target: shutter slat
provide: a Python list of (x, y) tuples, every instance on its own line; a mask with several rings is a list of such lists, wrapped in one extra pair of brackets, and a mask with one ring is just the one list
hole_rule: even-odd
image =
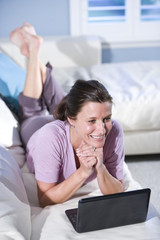
[(160, 21), (160, 1), (156, 0), (152, 1), (154, 0), (141, 0), (141, 21)]
[(126, 11), (125, 0), (89, 0), (88, 3), (88, 23), (95, 22), (93, 23), (109, 22), (113, 21), (114, 23), (115, 21), (118, 22), (125, 21), (126, 19)]

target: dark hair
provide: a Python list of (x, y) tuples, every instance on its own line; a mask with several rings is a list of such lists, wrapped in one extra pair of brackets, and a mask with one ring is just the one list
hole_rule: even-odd
[(101, 103), (103, 102), (107, 102), (107, 101), (112, 103), (112, 98), (105, 87), (99, 82), (95, 80), (88, 80), (90, 81), (82, 80), (77, 80), (73, 86), (72, 87), (70, 91), (61, 101), (57, 107), (54, 112), (54, 118), (57, 119), (64, 121), (68, 119), (66, 118), (69, 117), (73, 119), (76, 119), (77, 114), (80, 112), (83, 106), (86, 102), (97, 102)]

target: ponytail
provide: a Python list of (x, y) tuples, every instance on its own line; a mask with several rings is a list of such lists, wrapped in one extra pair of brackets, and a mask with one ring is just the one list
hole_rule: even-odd
[(55, 119), (59, 119), (59, 120), (63, 121), (67, 120), (66, 112), (66, 108), (67, 104), (66, 102), (67, 96), (65, 96), (58, 105), (55, 109), (53, 113), (53, 115)]

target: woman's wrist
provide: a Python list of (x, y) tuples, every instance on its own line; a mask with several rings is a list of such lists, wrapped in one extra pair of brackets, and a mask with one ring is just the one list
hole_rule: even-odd
[(79, 178), (80, 179), (85, 182), (86, 180), (90, 175), (90, 173), (86, 171), (83, 171), (85, 170), (81, 167), (77, 169), (77, 173)]
[(101, 174), (105, 171), (106, 173), (106, 168), (104, 164), (103, 163), (99, 165), (98, 164), (95, 168), (97, 173), (97, 177), (100, 173)]

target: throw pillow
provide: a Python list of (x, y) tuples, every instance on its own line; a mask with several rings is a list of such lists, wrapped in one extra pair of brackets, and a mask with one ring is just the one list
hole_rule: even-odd
[(3, 53), (0, 53), (0, 92), (4, 98), (6, 103), (15, 114), (19, 113), (18, 112), (18, 96), (21, 91), (23, 91), (24, 83), (25, 81), (26, 71), (23, 69), (13, 61), (10, 57)]

